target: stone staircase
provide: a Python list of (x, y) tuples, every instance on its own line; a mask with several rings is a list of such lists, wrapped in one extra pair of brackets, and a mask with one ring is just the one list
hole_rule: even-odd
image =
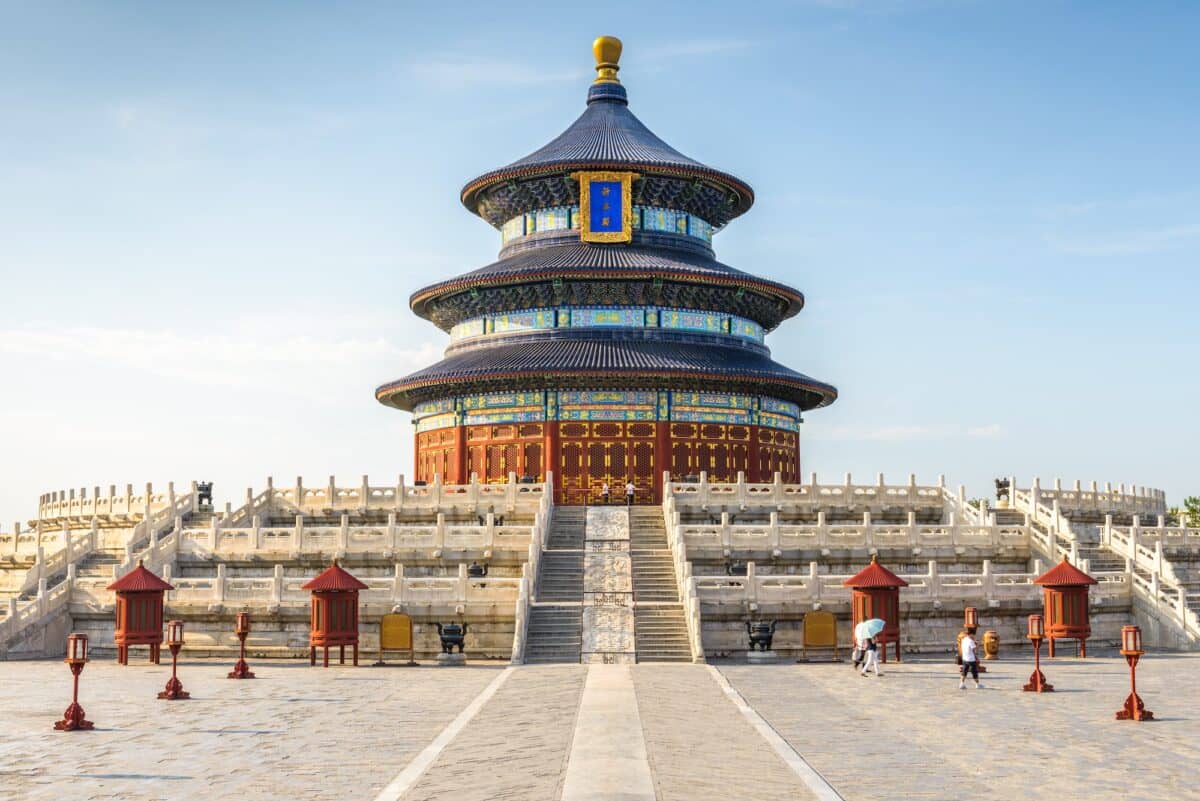
[(581, 662), (582, 649), (583, 552), (586, 523), (584, 507), (555, 507), (546, 548), (542, 555), (536, 589), (528, 623), (525, 657), (525, 663)]
[(526, 664), (564, 663), (577, 663), (581, 662), (582, 640), (582, 605), (566, 606), (536, 603), (531, 607), (528, 625), (525, 660)]
[(635, 631), (637, 662), (691, 662), (691, 652), (686, 625), (681, 604), (647, 607), (635, 607)]
[(663, 512), (657, 507), (633, 507), (630, 512), (630, 541), (634, 602), (634, 621), (637, 662), (691, 662), (691, 650), (672, 557), (667, 540)]

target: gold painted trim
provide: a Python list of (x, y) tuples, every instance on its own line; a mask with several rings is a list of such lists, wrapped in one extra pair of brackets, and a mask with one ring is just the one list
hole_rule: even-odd
[[(632, 218), (633, 214), (632, 193), (632, 181), (641, 176), (637, 173), (629, 172), (595, 171), (580, 171), (571, 175), (580, 185), (580, 238), (582, 242), (601, 243), (627, 243), (632, 241)], [(593, 232), (590, 228), (590, 193), (587, 186), (592, 180), (620, 182), (622, 197), (622, 232)]]

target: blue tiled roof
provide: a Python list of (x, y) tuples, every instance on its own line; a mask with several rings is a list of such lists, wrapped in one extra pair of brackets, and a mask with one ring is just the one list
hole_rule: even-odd
[(723, 382), (770, 386), (772, 394), (798, 403), (804, 410), (826, 405), (836, 399), (837, 389), (772, 361), (765, 349), (718, 344), (714, 341), (664, 341), (655, 331), (635, 336), (597, 334), (569, 337), (526, 336), (501, 344), (455, 351), (436, 364), (376, 390), (379, 400), (407, 411), (414, 401), (409, 394), (416, 390), (436, 385), (440, 391), (449, 385), (492, 380), (530, 386), (545, 384), (548, 388), (563, 386), (574, 376), (585, 377), (599, 386), (614, 378), (624, 385), (631, 376), (678, 377), (693, 380), (699, 389), (718, 386)]
[(798, 313), (803, 306), (803, 295), (793, 288), (740, 271), (694, 251), (635, 246), (618, 247), (575, 242), (571, 244), (535, 248), (521, 252), (460, 276), (422, 288), (410, 296), (410, 306), (420, 315), (423, 311), (423, 304), (447, 291), (460, 291), (472, 285), (515, 281), (528, 277), (587, 271), (599, 278), (603, 274), (674, 274), (682, 278), (713, 278), (736, 284), (744, 283), (765, 294), (777, 295), (787, 303), (786, 318)]
[(488, 172), (469, 182), (463, 189), (462, 201), (474, 212), (477, 193), (489, 185), (517, 176), (540, 174), (562, 168), (594, 168), (605, 169), (658, 168), (710, 179), (725, 186), (733, 194), (737, 214), (743, 213), (753, 202), (753, 191), (745, 182), (729, 174), (714, 169), (684, 155), (667, 144), (647, 128), (627, 107), (623, 87), (617, 86), (621, 93), (590, 91), (587, 107), (577, 120), (555, 139), (532, 153), (504, 167)]

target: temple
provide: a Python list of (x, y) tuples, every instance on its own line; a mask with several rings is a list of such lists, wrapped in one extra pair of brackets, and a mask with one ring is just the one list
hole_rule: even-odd
[(788, 286), (735, 269), (715, 260), (712, 235), (750, 208), (755, 196), (745, 181), (680, 154), (644, 126), (629, 108), (626, 90), (617, 77), (621, 42), (602, 36), (593, 45), (598, 69), (583, 114), (553, 141), (523, 158), (471, 180), (460, 193), (465, 207), (501, 232), (499, 260), (476, 270), (420, 289), (410, 299), (412, 310), (451, 335), (443, 361), (376, 389), (379, 402), (414, 414), (417, 481), (452, 483), (506, 481), (511, 473), (536, 483), (553, 476), (557, 504), (594, 503), (605, 482), (618, 494), (631, 481), (637, 503), (661, 503), (663, 473), (682, 478), (706, 473), (712, 480), (797, 481), (800, 475), (799, 429), (803, 412), (833, 403), (837, 389), (773, 361), (764, 336), (803, 308), (803, 294)]

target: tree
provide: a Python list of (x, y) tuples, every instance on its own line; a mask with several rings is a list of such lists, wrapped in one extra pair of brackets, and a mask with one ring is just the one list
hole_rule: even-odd
[(1184, 499), (1184, 507), (1183, 512), (1186, 519), (1186, 525), (1194, 527), (1200, 527), (1200, 497), (1196, 496), (1189, 496)]

